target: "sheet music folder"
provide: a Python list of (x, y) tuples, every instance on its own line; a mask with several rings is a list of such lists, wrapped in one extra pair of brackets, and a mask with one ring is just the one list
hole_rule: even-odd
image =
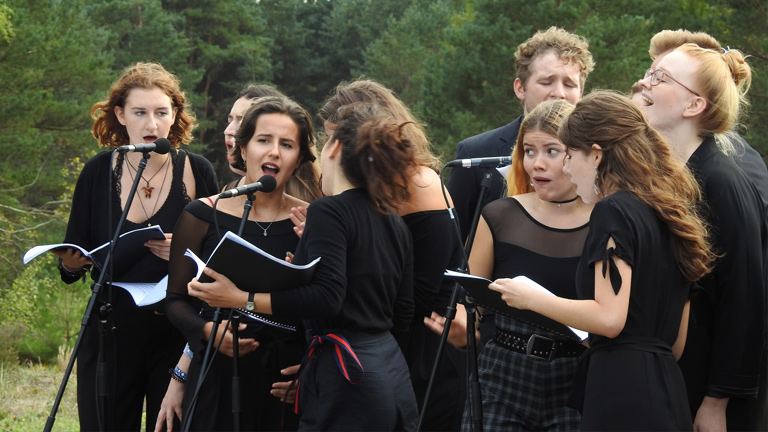
[[(310, 283), (320, 257), (305, 265), (296, 265), (275, 257), (231, 232), (227, 232), (213, 251), (206, 264), (189, 249), (184, 254), (196, 261), (198, 268), (197, 276), (199, 281), (206, 283), (214, 280), (201, 272), (204, 267), (208, 267), (226, 276), (241, 289), (249, 292), (268, 293), (298, 287)], [(296, 330), (292, 325), (278, 317), (253, 313), (238, 309), (243, 315), (269, 325), (285, 329)]]
[[(473, 299), (476, 304), (500, 314), (543, 328), (570, 339), (580, 342), (588, 338), (588, 333), (570, 327), (530, 310), (522, 310), (511, 307), (502, 300), (501, 293), (487, 288), (492, 281), (481, 277), (449, 270), (445, 270), (444, 276), (459, 283)], [(524, 282), (537, 289), (542, 290), (554, 295), (536, 282), (524, 276), (518, 276), (512, 279)]]
[[(115, 269), (114, 273), (118, 275), (123, 273), (151, 251), (143, 244), (148, 240), (153, 239), (164, 240), (166, 237), (159, 225), (152, 225), (127, 232), (120, 235), (113, 253), (112, 262)], [(90, 259), (98, 269), (102, 270), (108, 251), (109, 241), (89, 251), (78, 245), (66, 243), (35, 246), (27, 251), (23, 258), (24, 264), (47, 251), (72, 248), (80, 251), (82, 255)]]

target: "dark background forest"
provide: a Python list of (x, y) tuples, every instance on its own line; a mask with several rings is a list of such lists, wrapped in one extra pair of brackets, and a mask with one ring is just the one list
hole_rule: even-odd
[(507, 123), (523, 111), (513, 92), (514, 55), (517, 45), (539, 30), (556, 25), (588, 38), (597, 65), (587, 82), (586, 91), (602, 87), (626, 92), (651, 63), (647, 54), (649, 38), (659, 30), (683, 28), (711, 33), (723, 44), (747, 53), (754, 71), (750, 110), (738, 129), (761, 154), (768, 155), (766, 114), (768, 109), (768, 1), (764, 0), (541, 0), (260, 0), (0, 0), (0, 307), (0, 348), (7, 356), (53, 361), (61, 344), (73, 344), (90, 291), (88, 284), (63, 285), (51, 257), (39, 257), (25, 267), (20, 258), (33, 245), (61, 242), (68, 218), (70, 197), (81, 166), (99, 149), (91, 133), (90, 107), (105, 96), (110, 85), (126, 66), (138, 61), (157, 61), (179, 77), (199, 121), (190, 150), (205, 155), (214, 165), (222, 182), (231, 179), (225, 160), (222, 131), (236, 92), (248, 83), (271, 83), (314, 113), (331, 90), (340, 82), (366, 76), (393, 88), (425, 124), (437, 152), (444, 161), (452, 159), (457, 142), (464, 138)]

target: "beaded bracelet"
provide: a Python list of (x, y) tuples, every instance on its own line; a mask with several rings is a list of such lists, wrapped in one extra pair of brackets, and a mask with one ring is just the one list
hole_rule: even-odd
[(185, 383), (187, 379), (187, 374), (181, 370), (177, 365), (173, 369), (168, 372), (171, 374), (171, 378), (181, 383)]

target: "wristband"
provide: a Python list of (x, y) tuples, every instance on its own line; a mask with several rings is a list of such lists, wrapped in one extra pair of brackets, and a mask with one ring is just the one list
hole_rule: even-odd
[(187, 378), (187, 374), (180, 369), (178, 365), (168, 372), (171, 374), (171, 378), (183, 384), (186, 382)]
[(184, 348), (183, 353), (184, 355), (191, 359), (194, 357), (194, 354), (189, 345), (190, 344), (186, 344)]

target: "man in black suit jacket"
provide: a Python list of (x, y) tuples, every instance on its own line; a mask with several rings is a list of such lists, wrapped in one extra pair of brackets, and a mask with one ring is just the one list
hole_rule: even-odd
[[(517, 76), (514, 83), (515, 94), (523, 104), (523, 114), (505, 126), (465, 139), (457, 145), (456, 159), (504, 156), (510, 156), (517, 139), (519, 129), (523, 116), (540, 103), (549, 99), (565, 99), (575, 104), (583, 94), (584, 84), (588, 75), (595, 66), (586, 39), (556, 27), (552, 27), (546, 30), (539, 31), (519, 46), (515, 56)], [(504, 186), (504, 177), (495, 169), (476, 168), (472, 169), (454, 168), (451, 172), (447, 187), (452, 197), (464, 241), (468, 237), (478, 204), (482, 181), (487, 172), (491, 175), (490, 186), (480, 204), (480, 208), (490, 202), (502, 197)]]

